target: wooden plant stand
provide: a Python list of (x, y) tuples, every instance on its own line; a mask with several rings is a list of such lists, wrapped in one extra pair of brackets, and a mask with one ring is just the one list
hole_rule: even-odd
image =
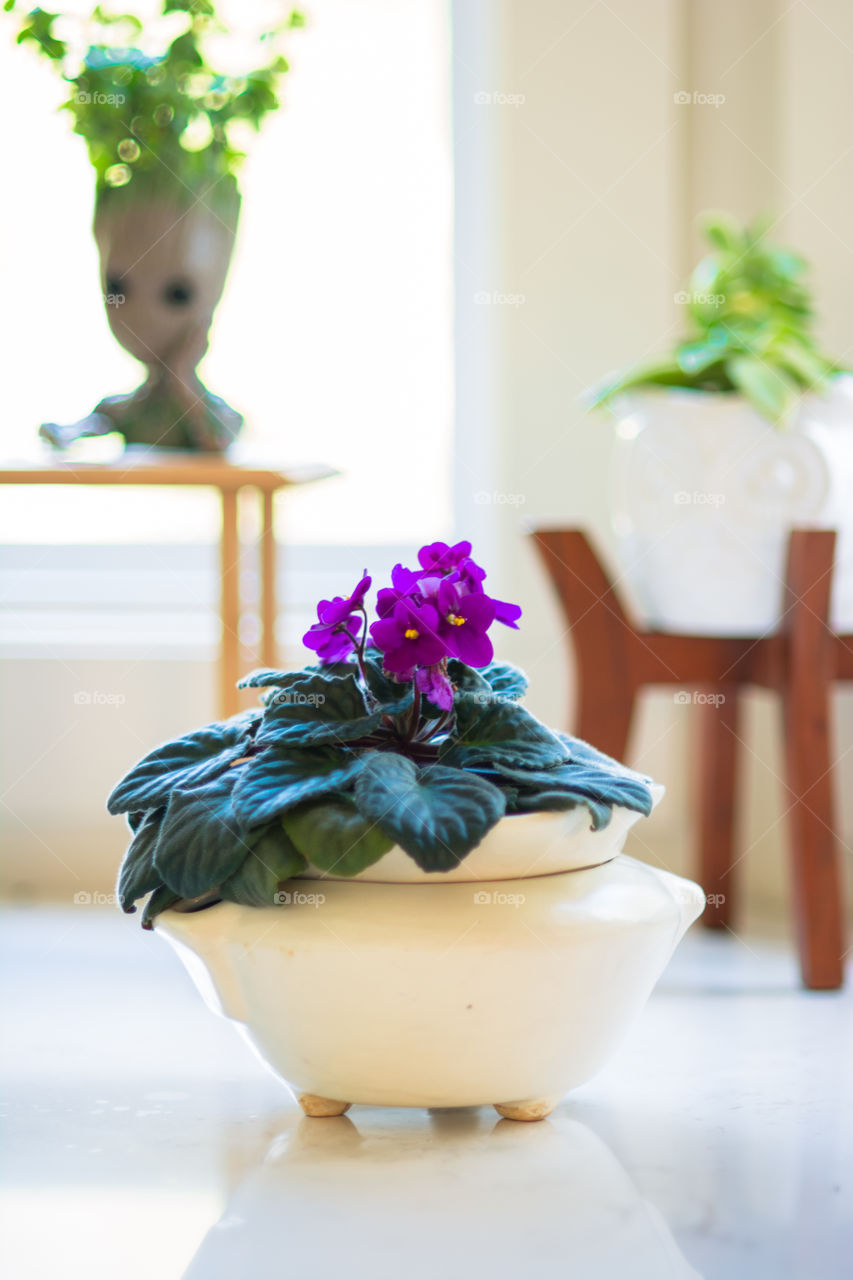
[(798, 947), (803, 983), (809, 989), (833, 989), (842, 986), (845, 944), (839, 843), (834, 824), (829, 708), (833, 680), (853, 680), (853, 636), (832, 633), (828, 620), (836, 534), (830, 530), (794, 530), (790, 536), (786, 572), (786, 606), (779, 631), (768, 635), (740, 637), (695, 636), (640, 629), (631, 622), (607, 572), (583, 530), (540, 526), (531, 532), (569, 623), (578, 666), (577, 734), (618, 759), (624, 758), (636, 696), (647, 685), (668, 685), (724, 695), (699, 705), (699, 877), (710, 902), (702, 919), (709, 928), (729, 927), (735, 905), (734, 866), (734, 815), (739, 692), (747, 684), (776, 690), (784, 711), (785, 776)]

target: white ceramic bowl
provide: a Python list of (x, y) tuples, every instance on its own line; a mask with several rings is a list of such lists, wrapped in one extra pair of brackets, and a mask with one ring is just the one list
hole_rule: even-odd
[(162, 913), (154, 925), (176, 948), (212, 1009), (237, 1021), (263, 1060), (295, 1089), (309, 1114), (339, 1114), (351, 1103), (436, 1107), (495, 1104), (503, 1114), (520, 1119), (542, 1118), (563, 1094), (596, 1073), (638, 1014), (682, 933), (705, 905), (702, 891), (694, 884), (619, 854), (590, 869), (520, 879), (465, 883), (400, 884), (290, 881), (287, 907), (254, 908), (225, 903), (192, 914)]
[[(582, 805), (565, 812), (537, 812), (506, 817), (496, 824), (455, 869), (444, 872), (425, 872), (397, 845), (375, 863), (355, 877), (339, 877), (310, 868), (299, 878), (387, 883), (423, 884), (471, 882), (513, 879), (557, 873), (598, 865), (609, 860), (623, 849), (628, 830), (644, 815), (615, 804), (609, 824), (596, 832), (591, 829), (589, 811)], [(650, 788), (654, 808), (666, 793), (663, 784), (651, 783)]]

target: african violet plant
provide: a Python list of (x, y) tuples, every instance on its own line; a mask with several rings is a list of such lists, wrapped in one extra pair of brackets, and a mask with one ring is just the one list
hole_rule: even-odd
[(143, 928), (164, 908), (195, 909), (221, 900), (266, 907), (280, 901), (279, 885), (312, 867), (323, 873), (353, 877), (398, 844), (424, 871), (440, 873), (456, 867), (503, 816), (587, 806), (594, 830), (607, 825), (615, 803), (647, 814), (652, 807), (648, 781), (575, 738), (550, 730), (518, 703), (528, 684), (520, 670), (494, 659), (489, 630), (495, 621), (516, 629), (521, 609), (491, 597), (484, 588), (485, 571), (471, 559), (471, 544), (435, 542), (420, 549), (418, 569), (395, 566), (390, 585), (378, 591), (372, 624), (365, 603), (372, 582), (366, 573), (350, 595), (319, 602), (318, 619), (303, 638), (318, 660), (301, 671), (258, 670), (244, 679), (240, 686), (261, 689), (261, 707), (207, 726), (153, 751), (125, 777), (108, 800), (110, 813), (126, 813), (134, 835), (120, 871), (118, 895), (125, 912), (148, 893)]
[(821, 352), (814, 337), (812, 299), (805, 282), (807, 263), (796, 253), (766, 241), (766, 223), (744, 228), (724, 214), (706, 215), (702, 226), (712, 250), (695, 268), (688, 291), (679, 296), (688, 304), (693, 332), (679, 343), (670, 357), (608, 377), (590, 392), (590, 406), (604, 404), (629, 390), (660, 386), (723, 393), (740, 392), (758, 413), (779, 427), (790, 424), (803, 391), (822, 391), (842, 367)]

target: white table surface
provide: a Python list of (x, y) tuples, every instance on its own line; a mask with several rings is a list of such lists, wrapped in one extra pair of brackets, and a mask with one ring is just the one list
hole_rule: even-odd
[(264, 1280), (268, 1277), (472, 1280), (476, 1276), (648, 1280), (696, 1276), (724, 1280), (841, 1280), (853, 1271), (853, 995), (800, 993), (792, 955), (781, 945), (691, 932), (620, 1054), (599, 1078), (568, 1098), (548, 1121), (528, 1126), (498, 1119), (490, 1109), (434, 1112), (357, 1108), (335, 1120), (305, 1120), (283, 1086), (264, 1070), (232, 1027), (208, 1012), (167, 944), (110, 908), (8, 908), (2, 918), (3, 1047), (0, 1264), (8, 1280), (174, 1280)]

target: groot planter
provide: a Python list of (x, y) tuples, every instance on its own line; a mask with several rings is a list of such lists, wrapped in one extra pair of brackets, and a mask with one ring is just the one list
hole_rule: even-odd
[[(275, 44), (282, 32), (303, 24), (300, 14), (292, 12), (273, 29), (256, 32), (268, 62), (242, 75), (223, 75), (208, 63), (204, 46), (207, 35), (225, 30), (210, 0), (163, 0), (161, 22), (170, 42), (157, 57), (132, 46), (134, 37), (156, 37), (157, 22), (143, 25), (133, 14), (109, 16), (96, 7), (85, 31), (101, 28), (105, 41), (92, 44), (79, 66), (70, 71), (67, 45), (52, 30), (59, 16), (36, 8), (23, 19), (17, 41), (32, 43), (60, 68), (73, 93), (64, 106), (74, 116), (74, 130), (84, 138), (96, 173), (94, 233), (100, 256), (101, 286), (111, 330), (123, 347), (146, 367), (147, 378), (133, 394), (104, 398), (86, 418), (71, 425), (42, 424), (40, 435), (55, 445), (118, 430), (129, 443), (208, 451), (224, 450), (241, 428), (242, 416), (203, 386), (195, 371), (206, 350), (214, 310), (221, 296), (234, 244), (240, 204), (235, 173), (242, 157), (240, 128), (259, 126), (264, 116), (279, 105), (276, 89), (288, 66)], [(175, 36), (175, 22), (186, 24)]]
[(174, 194), (153, 192), (128, 199), (129, 191), (106, 192), (97, 203), (93, 230), (100, 255), (101, 281), (110, 328), (121, 345), (147, 367), (147, 379), (134, 393), (102, 400), (88, 421), (85, 434), (119, 430), (129, 442), (189, 449), (216, 450), (225, 448), (241, 428), (243, 417), (204, 387), (195, 370), (206, 350), (214, 310), (220, 299), (233, 249), (240, 203), (236, 187), (232, 186), (229, 199), (207, 200), (202, 196), (181, 200)]

